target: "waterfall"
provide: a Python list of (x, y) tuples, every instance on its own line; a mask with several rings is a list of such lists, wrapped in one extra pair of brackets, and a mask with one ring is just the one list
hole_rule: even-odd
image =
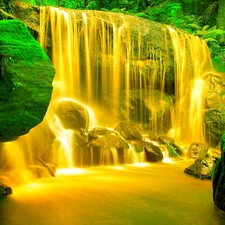
[[(177, 30), (169, 26), (163, 26), (159, 24), (148, 24), (148, 28), (142, 23), (142, 19), (126, 16), (121, 14), (92, 11), (67, 10), (44, 6), (41, 10), (41, 22), (40, 43), (46, 51), (51, 50), (52, 61), (57, 72), (54, 83), (53, 99), (65, 97), (69, 97), (90, 106), (98, 114), (97, 107), (108, 113), (108, 108), (103, 104), (105, 96), (110, 95), (111, 111), (120, 119), (121, 113), (127, 121), (134, 119), (144, 124), (148, 124), (148, 129), (159, 135), (163, 126), (171, 127), (169, 134), (179, 141), (185, 142), (204, 141), (204, 126), (203, 122), (204, 110), (204, 97), (197, 89), (203, 90), (204, 86), (200, 79), (208, 70), (212, 70), (210, 56), (207, 45), (199, 38)], [(168, 57), (171, 53), (173, 47), (174, 72), (170, 68)], [(98, 119), (98, 124), (115, 126), (113, 116), (109, 122), (103, 123), (103, 118)], [(165, 102), (165, 94), (172, 93), (175, 99)], [(125, 95), (123, 101), (126, 101), (126, 106), (121, 109), (121, 95)], [(174, 83), (168, 83), (168, 76), (174, 77)], [(134, 117), (131, 116), (133, 107), (138, 108)], [(161, 48), (156, 43), (162, 41), (164, 42)], [(138, 97), (133, 101), (134, 92)], [(146, 105), (151, 112), (146, 112)], [(171, 109), (168, 114), (166, 107)], [(160, 37), (157, 29), (161, 30)], [(47, 38), (52, 39), (50, 44)], [(136, 99), (144, 99), (139, 101)]]
[[(142, 124), (146, 132), (152, 132), (157, 135), (165, 134), (174, 138), (181, 143), (189, 144), (195, 141), (204, 142), (204, 99), (207, 89), (205, 74), (212, 70), (210, 55), (207, 46), (203, 40), (171, 27), (132, 16), (98, 11), (69, 10), (51, 7), (41, 7), (39, 42), (50, 57), (56, 70), (53, 86), (53, 91), (50, 105), (43, 122), (18, 140), (7, 144), (5, 148), (11, 148), (17, 145), (24, 149), (32, 152), (28, 161), (35, 164), (38, 158), (45, 160), (52, 159), (53, 163), (57, 163), (59, 168), (68, 167), (72, 168), (77, 165), (74, 153), (80, 151), (74, 143), (75, 130), (63, 127), (59, 118), (54, 110), (60, 102), (68, 101), (84, 105), (88, 109), (90, 121), (89, 126), (84, 125), (84, 130), (96, 126), (109, 127), (114, 128), (122, 120), (132, 121)], [(115, 162), (119, 160), (114, 148), (107, 152), (102, 152), (100, 161), (108, 163), (113, 158)], [(134, 157), (129, 148), (127, 162), (144, 162), (144, 155)], [(93, 161), (92, 149), (91, 154), (89, 161)], [(80, 161), (79, 166), (84, 164)], [(95, 119), (90, 115), (94, 114)]]
[[(54, 82), (53, 98), (70, 97), (93, 108), (98, 112), (96, 108), (109, 112), (108, 108), (104, 106), (104, 101), (106, 97), (111, 106), (110, 110), (115, 115), (114, 119), (118, 122), (122, 114), (125, 119), (130, 120), (131, 115), (132, 104), (140, 105), (138, 109), (140, 113), (135, 115), (137, 120), (142, 122), (146, 116), (143, 110), (144, 101), (128, 103), (121, 111), (121, 96), (124, 95), (123, 101), (131, 102), (132, 94), (129, 90), (139, 91), (140, 100), (144, 96), (154, 96), (153, 90), (157, 88), (161, 93), (164, 89), (164, 83), (167, 59), (165, 54), (156, 49), (154, 42), (150, 40), (146, 40), (148, 35), (137, 30), (131, 32), (131, 23), (139, 25), (137, 18), (128, 16), (125, 18), (122, 14), (100, 12), (96, 11), (66, 11), (61, 9), (44, 7), (41, 11), (41, 22), (40, 43), (46, 51), (51, 48), (52, 61), (56, 69), (57, 73)], [(153, 110), (154, 106), (151, 103), (152, 111), (152, 121), (150, 125), (153, 131), (156, 127), (157, 110)], [(115, 127), (115, 123), (112, 117), (110, 126)], [(47, 37), (51, 37), (52, 43), (47, 43)], [(102, 119), (101, 117), (98, 122), (102, 125)], [(165, 51), (167, 51), (167, 47), (165, 42)]]
[(175, 112), (174, 116), (174, 120), (172, 128), (175, 132), (174, 137), (180, 141), (188, 143), (195, 141), (203, 142), (205, 141), (204, 134), (204, 99), (206, 95), (207, 87), (204, 77), (207, 72), (213, 70), (209, 51), (207, 46), (205, 42), (198, 37), (177, 31), (170, 27), (168, 27), (169, 32), (173, 43), (174, 55), (174, 64), (175, 72), (174, 70), (175, 86), (175, 104), (174, 108)]

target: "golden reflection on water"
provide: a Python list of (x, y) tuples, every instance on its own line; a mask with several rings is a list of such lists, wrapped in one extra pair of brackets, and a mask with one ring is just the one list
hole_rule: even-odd
[(13, 189), (14, 194), (3, 198), (0, 202), (1, 213), (5, 216), (1, 218), (1, 225), (28, 225), (32, 224), (45, 225), (102, 225), (100, 224), (109, 225), (177, 225), (223, 225), (225, 220), (224, 214), (215, 209), (212, 198), (212, 186), (211, 181), (197, 179), (187, 175), (183, 172), (184, 168), (191, 164), (194, 161), (188, 160), (186, 161), (178, 161), (172, 164), (163, 163), (154, 163), (141, 165), (102, 166), (70, 170), (59, 170), (56, 177), (43, 178), (22, 186), (18, 186)]

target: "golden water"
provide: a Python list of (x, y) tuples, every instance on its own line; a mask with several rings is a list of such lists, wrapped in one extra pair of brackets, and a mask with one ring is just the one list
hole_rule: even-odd
[(224, 225), (225, 215), (221, 213), (215, 208), (212, 200), (211, 181), (196, 179), (183, 173), (184, 167), (191, 163), (182, 161), (172, 165), (169, 165), (164, 163), (150, 164), (140, 167), (129, 165), (125, 165), (118, 167), (99, 166), (86, 169), (74, 169), (69, 176), (67, 171), (59, 171), (54, 179), (52, 178), (39, 179), (26, 185), (13, 188), (14, 194), (0, 200), (1, 214), (1, 225), (28, 225), (32, 224), (45, 225), (91, 225), (98, 225), (102, 224), (107, 225), (147, 225), (151, 224), (156, 225)]
[[(62, 100), (67, 99), (83, 104), (89, 109), (90, 124), (89, 128), (97, 126), (115, 127), (121, 119), (119, 115), (122, 110), (120, 106), (121, 102), (120, 96), (124, 94), (124, 99), (127, 103), (122, 114), (127, 120), (131, 119), (132, 109), (140, 105), (135, 120), (145, 123), (147, 113), (142, 109), (145, 104), (151, 111), (151, 119), (147, 129), (161, 135), (161, 128), (166, 124), (171, 124), (169, 135), (184, 143), (189, 144), (194, 141), (204, 141), (204, 125), (203, 121), (204, 111), (204, 99), (206, 83), (202, 78), (207, 71), (212, 69), (209, 52), (205, 42), (199, 38), (176, 30), (169, 26), (153, 23), (143, 19), (120, 14), (95, 11), (66, 10), (52, 7), (41, 7), (41, 14), (40, 35), (39, 39), (40, 43), (49, 54), (56, 70), (53, 86), (53, 91), (50, 105), (43, 123), (49, 127), (56, 137), (51, 146), (50, 154), (52, 154), (53, 162), (57, 163), (58, 167), (76, 167), (72, 153), (77, 150), (72, 145), (72, 137), (75, 131), (64, 129), (55, 113), (52, 105)], [(44, 156), (47, 151), (43, 142), (48, 144), (49, 138), (42, 130), (42, 124), (30, 130), (32, 131), (11, 145), (22, 145), (22, 149), (34, 152), (32, 157), (28, 158), (27, 164), (36, 162), (36, 158)], [(110, 153), (103, 152), (101, 156), (102, 162), (107, 164), (110, 158), (108, 154), (112, 154), (116, 164), (118, 157), (115, 150), (111, 148)], [(144, 156), (135, 154), (129, 150), (127, 162), (144, 162)], [(165, 114), (170, 103), (164, 100), (165, 93), (174, 94), (173, 105), (170, 106), (170, 113)], [(169, 57), (174, 56), (174, 75), (169, 74)], [(145, 100), (141, 102), (132, 102), (132, 94), (129, 90), (136, 91), (137, 96)], [(166, 81), (168, 75), (174, 76), (174, 87), (169, 87)], [(111, 106), (105, 106), (104, 101), (107, 95)], [(160, 111), (164, 115), (159, 118)], [(13, 148), (9, 143), (7, 148)], [(158, 47), (160, 42), (163, 48)]]
[[(116, 117), (112, 117), (111, 121), (104, 121), (104, 116), (98, 119), (98, 125), (106, 125), (114, 127), (119, 121), (118, 117), (120, 109), (120, 98), (125, 89), (125, 98), (128, 103), (130, 100), (130, 95), (129, 90), (140, 90), (140, 96), (145, 92), (146, 96), (154, 94), (147, 88), (164, 90), (164, 78), (166, 67), (166, 62), (161, 59), (156, 60), (154, 45), (150, 40), (145, 41), (146, 35), (137, 29), (136, 33), (131, 33), (131, 29), (132, 23), (139, 25), (136, 18), (113, 13), (107, 13), (95, 11), (67, 11), (55, 8), (43, 7), (41, 13), (41, 22), (40, 42), (44, 49), (48, 48), (46, 41), (47, 36), (52, 38), (52, 60), (57, 72), (54, 83), (53, 99), (64, 97), (71, 97), (92, 107), (98, 115), (99, 111), (95, 109), (100, 107), (104, 111), (112, 111)], [(111, 93), (111, 106), (110, 110), (102, 106), (103, 97)], [(126, 118), (130, 119), (130, 110), (128, 106), (124, 113)], [(151, 129), (156, 129), (156, 121), (153, 119)], [(141, 121), (144, 113), (140, 107), (140, 119)], [(160, 83), (155, 82), (157, 76), (161, 76)], [(156, 117), (156, 110), (152, 110), (153, 118)], [(48, 30), (51, 26), (51, 31)], [(167, 49), (166, 42), (165, 49)]]
[[(57, 72), (54, 83), (53, 99), (64, 97), (71, 97), (86, 104), (93, 108), (96, 114), (100, 113), (96, 108), (107, 111), (101, 104), (105, 94), (111, 93), (111, 110), (114, 114), (119, 115), (120, 107), (120, 97), (125, 90), (125, 100), (130, 103), (132, 97), (129, 90), (140, 90), (140, 96), (144, 95), (147, 96), (145, 103), (140, 103), (139, 110), (139, 120), (143, 121), (145, 114), (142, 109), (142, 104), (146, 104), (150, 108), (152, 117), (149, 128), (152, 131), (159, 134), (161, 130), (158, 130), (159, 124), (164, 124), (163, 117), (158, 118), (158, 112), (164, 107), (157, 103), (166, 104), (162, 101), (165, 90), (165, 76), (168, 68), (166, 54), (168, 54), (169, 42), (172, 42), (174, 55), (174, 86), (175, 104), (172, 106), (170, 118), (166, 117), (166, 120), (172, 120), (171, 133), (178, 141), (189, 143), (195, 141), (204, 141), (203, 123), (204, 109), (204, 88), (206, 85), (199, 86), (201, 77), (211, 69), (210, 61), (210, 56), (206, 43), (199, 38), (176, 30), (171, 27), (167, 26), (160, 28), (164, 34), (164, 52), (157, 52), (154, 40), (147, 40), (143, 30), (135, 27), (136, 36), (134, 37), (133, 25), (135, 19), (131, 17), (113, 13), (107, 13), (95, 11), (66, 11), (62, 9), (47, 7), (41, 8), (41, 23), (40, 42), (44, 49), (47, 49), (46, 37), (52, 37), (52, 60)], [(110, 121), (104, 121), (104, 115), (97, 121), (99, 125), (115, 126), (119, 119), (112, 117)], [(128, 103), (124, 113), (126, 119), (130, 120), (130, 110), (132, 107)], [(161, 100), (154, 102), (155, 89), (161, 91)], [(194, 82), (198, 82), (197, 86)], [(141, 21), (139, 26), (142, 26)]]
[(175, 84), (175, 96), (174, 117), (172, 129), (174, 129), (174, 137), (178, 140), (183, 142), (190, 143), (196, 141), (204, 142), (204, 125), (203, 121), (204, 113), (204, 98), (206, 95), (207, 88), (207, 84), (204, 80), (204, 76), (208, 71), (213, 70), (209, 51), (206, 43), (196, 36), (190, 35), (177, 31), (170, 27), (168, 27), (173, 44), (174, 54), (175, 59), (174, 62), (175, 74), (174, 72)]

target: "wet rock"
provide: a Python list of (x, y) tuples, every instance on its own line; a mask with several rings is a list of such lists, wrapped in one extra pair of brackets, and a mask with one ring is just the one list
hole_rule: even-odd
[(0, 185), (0, 197), (3, 196), (12, 194), (13, 192), (12, 193), (12, 188), (7, 186)]
[(185, 151), (180, 147), (177, 145), (175, 139), (170, 137), (164, 136), (159, 136), (158, 139), (159, 143), (165, 144), (169, 153), (169, 156), (172, 157), (176, 157), (183, 156), (185, 155)]
[[(119, 105), (119, 112), (121, 120), (128, 120), (133, 123), (139, 123), (146, 127), (148, 131), (152, 129), (152, 123), (156, 126), (153, 128), (161, 132), (162, 130), (165, 134), (171, 127), (171, 121), (164, 118), (170, 118), (170, 108), (173, 103), (171, 97), (165, 93), (158, 90), (153, 90), (146, 88), (142, 90), (138, 89), (126, 91), (123, 92), (118, 98), (111, 93), (104, 96), (104, 101), (107, 106), (113, 111), (114, 102)], [(127, 99), (129, 95), (129, 101)]]
[(197, 142), (193, 142), (189, 147), (187, 151), (187, 156), (191, 158), (205, 158), (209, 149), (208, 145), (207, 145), (204, 143)]
[(0, 121), (1, 125), (0, 130), (0, 141), (2, 142), (15, 140), (20, 136), (26, 134), (33, 127), (42, 121), (45, 114), (51, 98), (52, 88), (52, 82), (55, 72), (55, 71), (48, 57), (44, 52), (38, 42), (35, 41), (24, 24), (23, 22), (15, 20), (1, 20), (0, 23), (0, 73)]
[(107, 128), (100, 127), (96, 127), (94, 128), (90, 131), (88, 135), (89, 141), (90, 141), (99, 137), (100, 136), (108, 134), (116, 134), (116, 132), (112, 130), (107, 129)]
[(225, 129), (225, 82), (224, 75), (222, 74), (210, 73), (209, 76), (210, 76), (209, 83), (209, 90), (206, 99), (205, 123), (206, 139), (207, 143), (212, 147), (213, 147), (217, 146), (223, 133)]
[(150, 134), (149, 132), (148, 138), (152, 141), (156, 141), (157, 139), (157, 135), (155, 133), (151, 132)]
[(82, 146), (86, 145), (87, 144), (89, 140), (88, 135), (88, 131), (85, 129), (79, 128), (81, 129), (78, 129), (74, 130), (73, 140), (75, 145)]
[(140, 153), (144, 151), (145, 149), (144, 150), (145, 145), (144, 147), (144, 142), (139, 140), (130, 140), (132, 141), (128, 141), (129, 145), (130, 145), (131, 149), (137, 153)]
[(217, 162), (215, 168), (213, 172), (213, 193), (213, 197), (214, 203), (220, 210), (225, 211), (225, 133), (223, 133), (221, 140), (221, 157)]
[(122, 122), (114, 129), (126, 140), (142, 140), (142, 138), (143, 132), (141, 127), (139, 126), (141, 125), (126, 122)]
[(70, 100), (60, 100), (52, 104), (52, 106), (53, 110), (59, 119), (64, 129), (78, 129), (82, 128), (83, 129), (87, 129), (89, 124), (89, 117), (87, 109), (83, 105), (79, 104), (74, 101)]
[(160, 148), (152, 143), (148, 142), (143, 142), (145, 151), (146, 161), (151, 162), (159, 162), (163, 160), (163, 155)]
[(195, 177), (202, 179), (212, 179), (213, 170), (216, 162), (216, 159), (213, 157), (206, 157), (204, 158), (200, 158), (196, 159), (194, 163), (187, 168), (185, 168), (184, 172)]
[(98, 137), (98, 138), (92, 140), (87, 144), (93, 148), (110, 149), (114, 148), (116, 149), (125, 148), (129, 148), (128, 144), (119, 136), (114, 134), (107, 134), (99, 136)]
[(124, 153), (129, 147), (128, 143), (115, 132), (104, 128), (94, 128), (90, 133), (90, 140), (87, 146), (81, 149), (81, 158), (82, 164), (90, 165), (113, 164), (123, 163), (123, 159)]

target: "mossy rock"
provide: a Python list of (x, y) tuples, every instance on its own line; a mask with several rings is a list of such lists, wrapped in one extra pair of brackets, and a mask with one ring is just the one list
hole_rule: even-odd
[(0, 22), (0, 103), (0, 141), (3, 142), (13, 140), (22, 135), (28, 133), (30, 129), (42, 121), (48, 107), (51, 98), (52, 88), (52, 82), (55, 72), (50, 60), (36, 40), (32, 36), (23, 22), (16, 20), (4, 20)]

